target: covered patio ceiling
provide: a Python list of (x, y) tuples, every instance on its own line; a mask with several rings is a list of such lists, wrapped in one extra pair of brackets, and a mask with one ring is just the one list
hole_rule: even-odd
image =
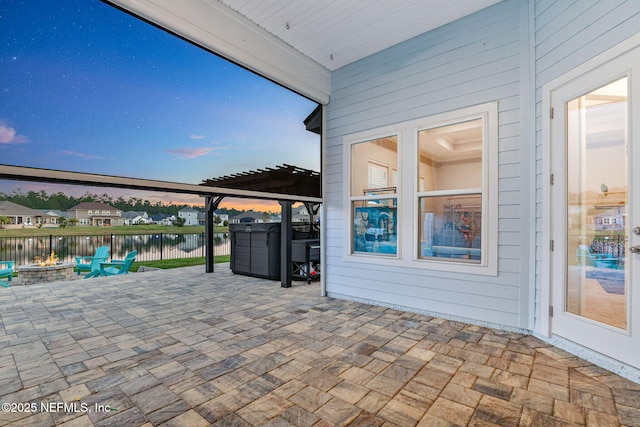
[(246, 0), (218, 0), (222, 3), (330, 71), (334, 70), (401, 42), (453, 21), (498, 2), (502, 0), (402, 0), (390, 1), (386, 0), (354, 1)]
[(396, 1), (372, 0), (365, 3), (356, 1), (244, 0), (188, 0), (177, 2), (170, 0), (104, 0), (287, 87), (322, 104), (328, 103), (331, 91), (330, 72), (389, 47), (456, 20), (497, 3), (502, 0), (400, 0)]

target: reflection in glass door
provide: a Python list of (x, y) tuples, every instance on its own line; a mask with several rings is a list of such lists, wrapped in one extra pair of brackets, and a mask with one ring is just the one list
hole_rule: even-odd
[(591, 320), (624, 330), (628, 329), (628, 268), (625, 250), (628, 226), (627, 118), (628, 79), (625, 77), (566, 103), (566, 120), (567, 162), (566, 251), (565, 311)]

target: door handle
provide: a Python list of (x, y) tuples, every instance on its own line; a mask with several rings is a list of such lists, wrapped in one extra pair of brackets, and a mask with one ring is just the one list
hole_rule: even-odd
[(640, 254), (640, 246), (631, 246), (629, 249), (630, 252), (636, 254)]

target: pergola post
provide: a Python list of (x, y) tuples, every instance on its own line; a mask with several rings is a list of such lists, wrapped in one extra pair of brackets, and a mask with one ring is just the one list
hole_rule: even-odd
[(214, 228), (214, 212), (218, 207), (224, 196), (218, 195), (220, 196), (205, 196), (205, 242), (206, 264), (206, 273), (210, 273), (214, 272), (215, 257), (214, 248), (214, 238), (213, 234)]
[(281, 262), (280, 266), (281, 282), (281, 287), (288, 288), (292, 286), (293, 267), (292, 264), (292, 226), (292, 201), (279, 201), (281, 208)]
[(306, 208), (310, 218), (310, 233), (309, 238), (319, 238), (319, 231), (314, 225), (314, 219), (316, 215), (317, 215), (319, 211), (320, 205), (319, 203), (304, 202), (304, 205)]

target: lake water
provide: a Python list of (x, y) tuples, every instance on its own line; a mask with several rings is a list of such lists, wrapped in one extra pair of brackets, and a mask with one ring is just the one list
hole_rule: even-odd
[[(170, 259), (205, 257), (205, 233), (189, 234), (180, 234), (152, 233), (154, 234), (83, 236), (57, 236), (53, 235), (41, 237), (0, 238), (0, 260), (14, 260), (18, 266), (33, 263), (35, 256), (47, 258), (53, 250), (60, 261), (75, 262), (75, 256), (91, 256), (99, 246), (110, 246), (110, 258), (123, 259), (129, 251), (138, 250), (136, 261), (148, 261)], [(214, 256), (230, 255), (230, 239), (226, 233), (215, 233), (214, 238)]]

